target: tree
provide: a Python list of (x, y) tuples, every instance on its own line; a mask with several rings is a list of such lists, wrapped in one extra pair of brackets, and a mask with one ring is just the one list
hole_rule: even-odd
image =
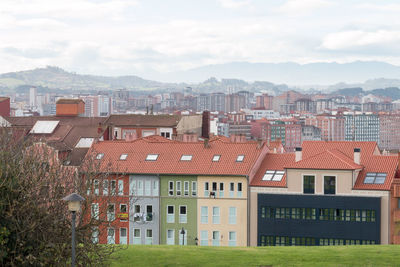
[(86, 164), (85, 173), (72, 166), (63, 166), (58, 159), (57, 151), (44, 143), (33, 143), (25, 140), (17, 140), (5, 129), (0, 129), (0, 266), (61, 266), (66, 265), (70, 262), (71, 252), (71, 217), (66, 204), (62, 198), (74, 191), (87, 199), (82, 204), (81, 212), (77, 214), (76, 238), (77, 242), (76, 255), (76, 264), (84, 266), (97, 266), (106, 264), (112, 254), (123, 247), (99, 245), (93, 239), (93, 232), (105, 223), (110, 223), (99, 213), (99, 219), (91, 218), (90, 213), (93, 194), (86, 194), (93, 184), (86, 182), (95, 179), (100, 182), (107, 177), (108, 173), (97, 174), (94, 160), (92, 164)]

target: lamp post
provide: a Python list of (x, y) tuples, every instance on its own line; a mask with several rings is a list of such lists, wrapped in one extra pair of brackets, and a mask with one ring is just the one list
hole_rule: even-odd
[(195, 241), (195, 245), (198, 246), (198, 238), (196, 236)]
[(85, 200), (83, 197), (76, 193), (73, 193), (63, 198), (63, 200), (68, 202), (68, 208), (70, 212), (71, 210), (72, 216), (72, 242), (71, 261), (71, 267), (75, 267), (75, 226), (76, 212), (80, 210), (80, 202)]
[(184, 241), (185, 231), (183, 227), (182, 226), (181, 234), (183, 235), (182, 240), (182, 245), (184, 245)]

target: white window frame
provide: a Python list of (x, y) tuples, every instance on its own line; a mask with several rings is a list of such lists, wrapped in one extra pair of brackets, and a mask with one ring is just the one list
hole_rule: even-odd
[(109, 188), (109, 182), (108, 180), (104, 180), (103, 183), (103, 194), (104, 196), (108, 196)]
[[(237, 232), (235, 231), (229, 231), (228, 234), (228, 246), (236, 246), (237, 236)], [(231, 239), (231, 233), (234, 233), (234, 239)]]
[[(219, 197), (224, 197), (224, 187), (225, 187), (223, 182), (220, 182), (219, 185)], [(221, 188), (221, 184), (222, 186), (222, 191)]]
[(130, 194), (133, 195), (137, 195), (137, 187), (136, 180), (134, 179), (132, 179), (130, 183)]
[(245, 157), (245, 155), (241, 154), (242, 155), (238, 155), (236, 159), (236, 162), (243, 162)]
[(98, 220), (99, 218), (99, 203), (92, 203), (91, 208), (91, 218), (94, 218), (92, 219)]
[[(210, 190), (209, 185), (210, 187), (209, 183), (210, 182), (205, 182), (204, 185), (204, 197), (209, 197), (209, 193), (210, 191), (209, 188)], [(206, 189), (208, 186), (208, 190)]]
[(96, 160), (100, 160), (104, 157), (104, 153), (98, 153), (96, 156)]
[(180, 161), (191, 161), (193, 156), (194, 155), (189, 155), (183, 154), (180, 159)]
[[(175, 223), (175, 206), (173, 205), (167, 205), (167, 211), (166, 209), (167, 219), (167, 223)], [(171, 213), (168, 213), (168, 208), (171, 207), (173, 208), (173, 213), (169, 214)]]
[[(107, 221), (109, 221), (110, 222), (115, 220), (115, 204), (113, 203), (108, 203), (107, 208)], [(112, 206), (113, 207), (113, 211), (112, 213), (108, 211), (111, 210), (108, 208)]]
[[(201, 224), (208, 224), (208, 206), (201, 206), (200, 213), (201, 211)], [(204, 211), (206, 212), (203, 212)]]
[[(119, 230), (119, 234), (120, 236), (119, 240), (120, 242), (118, 243), (122, 244), (126, 244), (124, 245), (128, 244), (128, 229), (125, 227), (121, 227)], [(126, 233), (125, 239), (126, 237), (126, 242), (123, 243), (121, 242), (122, 238), (122, 229), (125, 229)]]
[(92, 230), (92, 243), (96, 244), (99, 243), (99, 235), (100, 235), (98, 227), (93, 227)]
[[(220, 246), (220, 243), (221, 235), (220, 231), (212, 231), (212, 245), (215, 246)], [(218, 233), (218, 239), (214, 239), (214, 235), (215, 237), (214, 233)]]
[(213, 162), (217, 162), (220, 161), (221, 155), (215, 154), (217, 155), (214, 155), (212, 160)]
[[(174, 181), (169, 181), (168, 184), (168, 195), (170, 196), (174, 196)], [(171, 187), (172, 184), (172, 189)]]
[[(220, 224), (220, 216), (221, 210), (220, 212), (220, 207), (216, 206), (213, 206), (212, 209), (212, 223), (215, 224)], [(218, 211), (218, 213), (214, 212), (217, 211)]]
[(182, 190), (181, 192), (182, 186), (182, 182), (180, 181), (176, 181), (176, 196), (181, 196), (182, 194)]
[[(153, 221), (154, 218), (153, 217), (154, 212), (153, 211), (153, 205), (151, 204), (147, 205), (146, 204), (146, 209), (145, 214), (146, 218), (145, 221)], [(151, 207), (151, 211), (152, 209), (151, 214), (151, 220), (148, 220), (147, 217), (149, 212), (148, 211), (148, 207)]]
[[(229, 197), (233, 198), (234, 197), (234, 193), (235, 183), (231, 182), (230, 181), (229, 188)], [(233, 186), (233, 190), (231, 190), (232, 188), (232, 184)]]
[[(166, 234), (166, 241), (167, 245), (175, 245), (175, 229), (167, 229)], [(170, 240), (168, 237), (168, 233), (170, 232), (172, 233), (172, 237)]]
[(122, 155), (121, 153), (119, 160), (126, 160), (128, 155), (127, 153), (123, 153)]
[[(243, 183), (242, 182), (238, 182), (237, 189), (237, 197), (242, 197), (243, 195)], [(241, 188), (240, 189), (242, 190), (239, 191), (239, 184)]]
[[(116, 195), (117, 188), (117, 184), (116, 180), (111, 180), (109, 185), (110, 191), (110, 195)], [(115, 185), (113, 188), (113, 184)]]
[(123, 196), (124, 194), (124, 181), (123, 179), (119, 179), (118, 182), (118, 194), (119, 196)]
[(154, 180), (152, 184), (153, 184), (153, 188), (152, 193), (153, 196), (158, 196), (159, 194), (159, 182), (158, 180)]
[(190, 189), (190, 185), (189, 181), (184, 181), (184, 189), (183, 187), (184, 194), (182, 195), (186, 196), (189, 196)]
[(228, 223), (231, 224), (236, 224), (237, 222), (237, 207), (229, 207), (228, 213), (229, 211), (228, 218)]
[[(128, 205), (124, 203), (121, 203), (119, 209), (120, 207), (119, 211), (120, 209), (120, 213), (126, 213), (129, 214), (128, 207)], [(126, 211), (124, 212), (122, 210), (122, 206), (126, 205), (124, 206), (126, 206)], [(121, 222), (125, 222), (128, 220), (126, 219), (120, 219)]]
[(197, 182), (196, 181), (192, 181), (192, 195), (193, 197), (197, 196)]
[(95, 179), (94, 180), (93, 185), (94, 191), (94, 195), (98, 196), (99, 194), (99, 190), (100, 192), (99, 188), (100, 184), (99, 180)]
[(200, 246), (208, 246), (209, 244), (208, 235), (208, 231), (206, 230), (201, 230), (200, 233)]
[[(148, 245), (152, 245), (153, 243), (153, 229), (145, 229), (145, 244)], [(151, 237), (148, 236), (148, 231), (151, 231)]]
[(145, 191), (144, 195), (147, 196), (151, 196), (151, 187), (152, 185), (151, 180), (145, 180), (144, 183), (144, 193)]
[[(180, 205), (179, 208), (179, 223), (187, 223), (187, 213), (188, 215), (187, 205)], [(186, 214), (181, 214), (181, 207), (185, 207)]]
[(143, 180), (137, 180), (137, 195), (139, 196), (143, 196), (144, 194), (144, 184)]
[[(142, 244), (141, 235), (141, 229), (139, 228), (133, 228), (133, 243), (134, 245), (138, 245)], [(136, 232), (136, 230), (138, 230), (137, 232), (140, 234), (137, 236), (135, 236)]]
[[(113, 227), (109, 227), (108, 229), (107, 227), (107, 244), (115, 244), (115, 229)], [(113, 231), (113, 235), (111, 238), (110, 231), (111, 230)]]
[(159, 154), (148, 154), (146, 157), (145, 161), (157, 161)]

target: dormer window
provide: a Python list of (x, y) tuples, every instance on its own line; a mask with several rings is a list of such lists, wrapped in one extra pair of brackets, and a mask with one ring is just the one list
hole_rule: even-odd
[(157, 160), (159, 155), (157, 154), (148, 154), (145, 160), (148, 161), (155, 161)]
[(101, 160), (104, 156), (104, 153), (98, 153), (96, 157), (97, 160)]
[(221, 155), (214, 155), (212, 161), (214, 162), (218, 162), (220, 159)]
[(183, 161), (191, 161), (192, 159), (192, 155), (182, 155), (180, 160)]
[(386, 173), (378, 173), (368, 172), (364, 180), (364, 184), (384, 184), (386, 179), (387, 175)]
[(283, 177), (284, 173), (284, 171), (274, 170), (267, 170), (262, 179), (264, 181), (281, 181)]
[(243, 162), (245, 156), (243, 155), (238, 155), (236, 161), (237, 162)]
[(120, 160), (126, 160), (128, 155), (128, 154), (125, 153), (120, 155)]

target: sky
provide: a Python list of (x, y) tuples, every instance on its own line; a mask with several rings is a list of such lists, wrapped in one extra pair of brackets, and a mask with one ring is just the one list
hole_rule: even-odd
[(318, 62), (382, 61), (400, 66), (400, 1), (384, 0), (181, 0), (0, 0), (0, 73), (24, 70), (50, 65), (83, 74), (151, 76), (152, 72), (166, 73), (185, 70), (206, 65), (241, 61), (277, 63), (290, 61), (302, 64)]

